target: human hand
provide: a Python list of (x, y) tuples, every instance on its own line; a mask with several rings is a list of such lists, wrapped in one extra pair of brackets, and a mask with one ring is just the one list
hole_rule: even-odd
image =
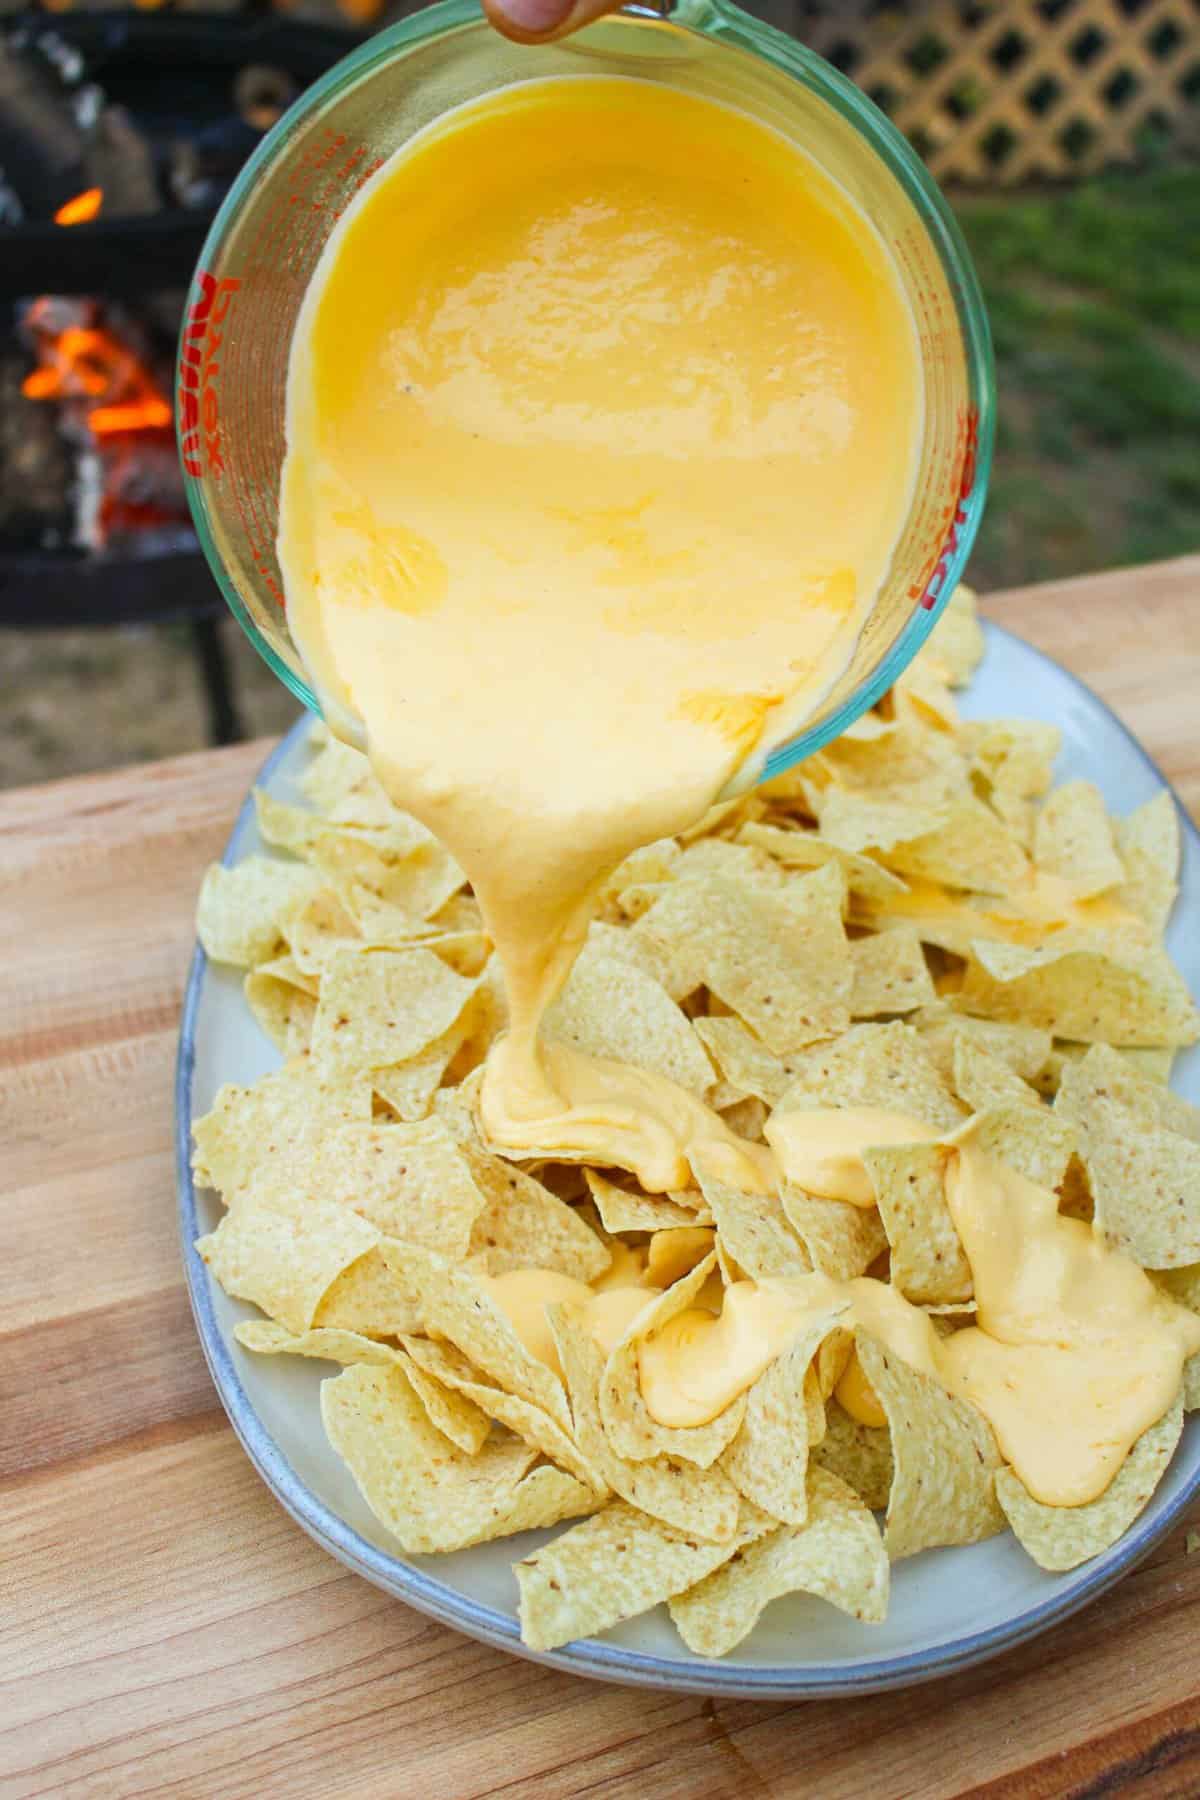
[(543, 43), (565, 36), (608, 12), (616, 10), (621, 0), (483, 0), (484, 11), (490, 23), (506, 37), (522, 43)]

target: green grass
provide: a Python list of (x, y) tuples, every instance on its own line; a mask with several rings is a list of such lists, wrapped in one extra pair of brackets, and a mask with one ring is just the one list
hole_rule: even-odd
[(972, 560), (971, 576), (984, 586), (1004, 585), (1173, 555), (1200, 548), (1200, 292), (1195, 249), (1200, 240), (1200, 167), (1175, 167), (1109, 176), (1057, 193), (955, 203), (984, 287), (995, 340), (999, 397), (997, 453), (985, 518)]

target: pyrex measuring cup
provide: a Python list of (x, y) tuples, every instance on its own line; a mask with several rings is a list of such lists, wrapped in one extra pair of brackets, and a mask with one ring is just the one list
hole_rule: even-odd
[(275, 552), (289, 352), (307, 283), (339, 217), (370, 175), (405, 142), (449, 109), (517, 82), (560, 74), (609, 73), (650, 79), (737, 106), (800, 144), (865, 210), (891, 248), (918, 326), (924, 387), (925, 427), (913, 497), (888, 576), (845, 672), (798, 735), (771, 755), (766, 773), (775, 774), (836, 735), (892, 683), (921, 645), (964, 565), (982, 511), (993, 438), (993, 376), (989, 335), (978, 285), (960, 234), (934, 183), (903, 138), (861, 92), (817, 56), (723, 0), (676, 0), (667, 18), (634, 6), (563, 42), (530, 48), (509, 43), (483, 22), (476, 0), (446, 0), (374, 37), (309, 90), (266, 138), (230, 192), (206, 240), (180, 344), (177, 417), (186, 488), (202, 547), (233, 612), (276, 674), (314, 711), (320, 710), (288, 628), (282, 579)]

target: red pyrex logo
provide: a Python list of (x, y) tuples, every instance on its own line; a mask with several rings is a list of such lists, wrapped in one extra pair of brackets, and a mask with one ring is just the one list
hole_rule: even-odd
[(181, 457), (186, 474), (198, 478), (205, 472), (219, 479), (224, 472), (220, 423), (219, 385), (224, 322), (240, 284), (238, 278), (217, 278), (202, 269), (196, 274), (201, 294), (190, 308), (184, 330), (177, 399)]

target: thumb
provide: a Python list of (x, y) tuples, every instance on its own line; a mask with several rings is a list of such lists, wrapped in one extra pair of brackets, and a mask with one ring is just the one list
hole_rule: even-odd
[(484, 10), (489, 22), (506, 37), (524, 43), (546, 42), (567, 35), (606, 13), (617, 9), (621, 0), (483, 0)]

